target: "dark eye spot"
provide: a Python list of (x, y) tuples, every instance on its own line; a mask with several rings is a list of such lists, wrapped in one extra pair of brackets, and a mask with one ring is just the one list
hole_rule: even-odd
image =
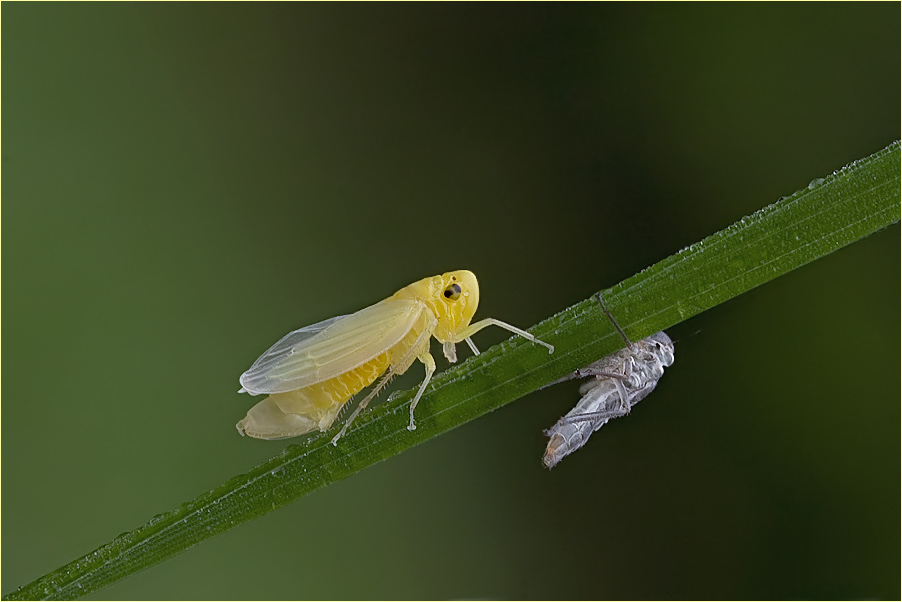
[(459, 285), (455, 283), (447, 287), (443, 292), (444, 297), (450, 300), (455, 300), (459, 298), (462, 289)]

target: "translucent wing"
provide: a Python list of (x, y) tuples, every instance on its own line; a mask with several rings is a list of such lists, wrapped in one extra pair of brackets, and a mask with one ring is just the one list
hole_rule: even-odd
[(256, 360), (252, 366), (239, 379), (244, 390), (252, 394), (270, 394), (291, 391), (333, 378), (359, 366), (387, 351), (409, 332), (426, 307), (416, 300), (388, 299), (350, 315), (337, 317), (293, 331), (281, 339)]
[(307, 326), (291, 332), (278, 341), (262, 354), (246, 372), (242, 374), (239, 380), (243, 386), (238, 393), (250, 392), (255, 395), (259, 390), (245, 388), (248, 384), (259, 386), (265, 377), (268, 370), (276, 364), (281, 357), (291, 354), (294, 347), (318, 334), (330, 326), (350, 315), (342, 315)]

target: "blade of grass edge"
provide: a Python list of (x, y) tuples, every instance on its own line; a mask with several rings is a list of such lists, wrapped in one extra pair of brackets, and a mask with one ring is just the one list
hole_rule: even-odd
[[(623, 343), (591, 297), (541, 322), (530, 331), (557, 347), (554, 355), (519, 338), (510, 339), (436, 376), (418, 407), (418, 430), (406, 430), (412, 390), (395, 393), (384, 403), (362, 415), (337, 448), (328, 443), (333, 432), (311, 436), (251, 470), (115, 539), (94, 551), (8, 594), (3, 599), (76, 599), (185, 550), (202, 541), (492, 411), (527, 394), (577, 368), (616, 350)], [(900, 220), (900, 141), (838, 171), (663, 260), (605, 291), (605, 303), (634, 341), (671, 326), (890, 225)]]

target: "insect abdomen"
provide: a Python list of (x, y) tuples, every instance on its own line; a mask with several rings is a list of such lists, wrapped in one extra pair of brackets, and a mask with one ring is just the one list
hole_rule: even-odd
[(343, 405), (357, 393), (371, 384), (390, 367), (394, 374), (403, 374), (423, 351), (428, 350), (429, 337), (420, 338), (434, 326), (434, 319), (430, 322), (428, 314), (423, 312), (422, 317), (393, 347), (368, 362), (332, 378), (297, 390), (273, 394), (254, 406), (236, 427), (243, 434), (260, 439), (278, 439), (299, 436), (316, 430), (325, 431), (331, 427)]
[[(425, 346), (420, 338), (427, 326), (428, 319), (424, 312), (422, 319), (418, 320), (408, 333), (396, 344), (389, 350), (388, 354), (390, 358), (392, 371), (396, 374), (403, 374), (412, 364), (422, 352), (428, 350), (428, 346), (429, 336), (425, 337)], [(420, 344), (420, 349), (416, 349), (418, 341)]]
[(342, 406), (355, 394), (370, 384), (389, 367), (390, 354), (386, 352), (357, 367), (331, 379), (293, 391), (273, 394), (254, 406), (237, 426), (239, 431), (248, 436), (264, 439), (279, 439), (297, 436), (316, 430), (325, 431), (331, 426)]

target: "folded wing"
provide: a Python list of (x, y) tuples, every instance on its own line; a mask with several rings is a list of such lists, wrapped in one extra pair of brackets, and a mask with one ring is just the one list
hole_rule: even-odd
[(333, 318), (293, 331), (281, 339), (256, 360), (252, 366), (239, 379), (244, 391), (254, 394), (270, 394), (291, 391), (333, 378), (357, 367), (386, 352), (406, 335), (426, 308), (419, 301), (403, 299), (388, 299), (350, 315)]

